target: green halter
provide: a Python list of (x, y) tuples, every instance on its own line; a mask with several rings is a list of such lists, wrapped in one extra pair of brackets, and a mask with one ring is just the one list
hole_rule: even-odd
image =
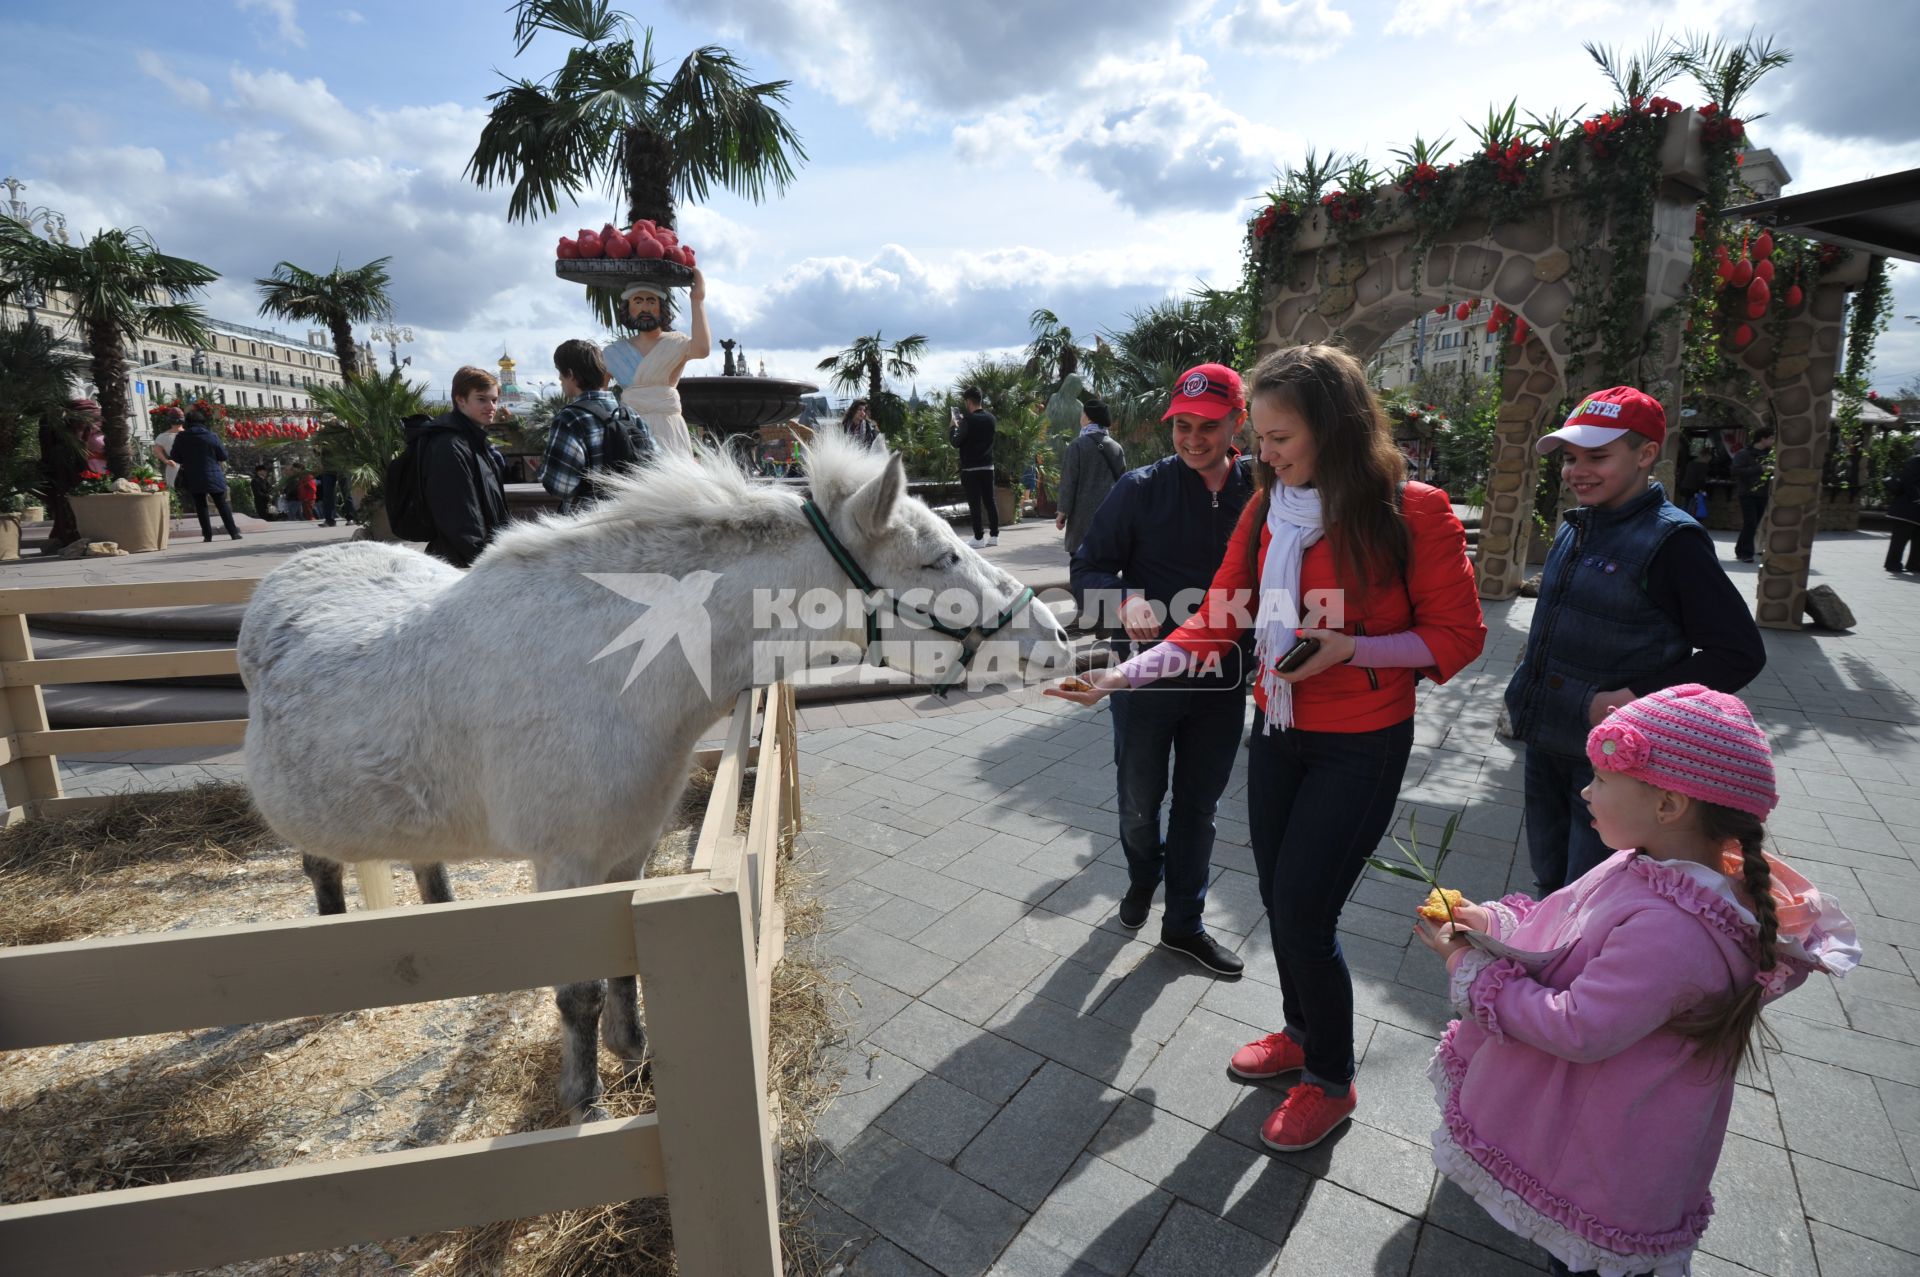
[[(841, 570), (868, 601), (864, 616), (866, 648), (871, 655), (880, 639), (880, 626), (877, 618), (879, 603), (883, 603), (894, 615), (961, 643), (963, 657), (946, 679), (934, 687), (934, 694), (942, 698), (963, 681), (976, 655), (988, 640), (1005, 628), (1035, 599), (1035, 591), (1025, 586), (990, 625), (977, 625), (963, 629), (949, 625), (928, 613), (902, 606), (897, 597), (876, 585), (831, 530), (825, 517), (811, 499), (803, 500), (803, 510), (812, 529)], [(875, 662), (884, 667), (885, 658), (875, 657)]]

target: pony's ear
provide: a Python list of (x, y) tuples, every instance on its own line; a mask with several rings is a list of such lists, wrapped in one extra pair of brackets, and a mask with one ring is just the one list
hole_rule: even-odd
[(899, 502), (906, 492), (906, 478), (903, 461), (898, 454), (892, 454), (881, 472), (857, 490), (848, 501), (847, 513), (854, 526), (867, 536), (878, 537), (890, 526)]

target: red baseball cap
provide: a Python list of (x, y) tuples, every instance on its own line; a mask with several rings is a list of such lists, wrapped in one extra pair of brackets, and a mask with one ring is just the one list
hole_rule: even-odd
[(1664, 443), (1667, 427), (1664, 409), (1656, 399), (1633, 387), (1617, 386), (1594, 393), (1581, 402), (1560, 429), (1543, 436), (1536, 444), (1537, 451), (1543, 455), (1565, 443), (1584, 448), (1599, 448), (1632, 430), (1655, 443)]
[(1163, 422), (1181, 414), (1193, 414), (1214, 421), (1246, 406), (1242, 380), (1237, 372), (1221, 364), (1209, 363), (1190, 368), (1179, 380), (1169, 407), (1162, 417)]

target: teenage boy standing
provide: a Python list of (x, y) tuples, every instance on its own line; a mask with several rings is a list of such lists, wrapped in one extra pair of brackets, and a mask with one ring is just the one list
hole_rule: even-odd
[(1562, 477), (1579, 505), (1566, 513), (1548, 557), (1524, 655), (1504, 695), (1514, 734), (1526, 744), (1525, 815), (1532, 867), (1541, 897), (1578, 878), (1612, 853), (1598, 837), (1582, 792), (1593, 778), (1584, 749), (1588, 732), (1614, 709), (1651, 692), (1682, 683), (1701, 683), (1721, 692), (1736, 693), (1763, 669), (1766, 654), (1750, 610), (1721, 566), (1711, 537), (1649, 478), (1667, 434), (1665, 414), (1658, 400), (1622, 385), (1598, 392), (1581, 403), (1561, 428), (1538, 441), (1539, 453), (1563, 450)]
[[(1131, 883), (1119, 906), (1119, 921), (1129, 930), (1144, 926), (1155, 890), (1164, 878), (1167, 887), (1160, 942), (1223, 975), (1240, 975), (1244, 962), (1211, 938), (1201, 924), (1215, 835), (1214, 814), (1244, 733), (1245, 691), (1240, 665), (1246, 651), (1236, 648), (1217, 672), (1198, 671), (1136, 690), (1115, 692), (1111, 699), (1122, 842)], [(1183, 375), (1163, 420), (1170, 422), (1174, 455), (1121, 476), (1099, 507), (1071, 562), (1075, 597), (1120, 599), (1119, 620), (1129, 638), (1150, 645), (1170, 634), (1186, 616), (1171, 613), (1183, 592), (1196, 602), (1211, 582), (1253, 487), (1249, 468), (1233, 450), (1235, 436), (1247, 414), (1240, 375), (1225, 366), (1206, 363)], [(1163, 840), (1159, 817), (1172, 763), (1172, 800)]]
[(994, 488), (993, 448), (997, 432), (996, 418), (984, 407), (984, 397), (978, 388), (970, 386), (961, 391), (965, 415), (955, 414), (949, 440), (957, 450), (961, 483), (969, 508), (974, 535), (969, 544), (976, 548), (998, 544), (999, 519)]

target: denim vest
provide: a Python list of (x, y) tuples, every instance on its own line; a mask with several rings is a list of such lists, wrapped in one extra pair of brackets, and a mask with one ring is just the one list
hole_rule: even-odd
[(1532, 747), (1570, 758), (1584, 758), (1590, 700), (1600, 691), (1618, 689), (1668, 669), (1693, 653), (1692, 644), (1677, 622), (1653, 604), (1645, 589), (1648, 568), (1668, 537), (1681, 532), (1704, 536), (1697, 522), (1669, 502), (1658, 483), (1617, 511), (1593, 507), (1569, 509), (1549, 553), (1523, 659), (1504, 696), (1514, 734)]

